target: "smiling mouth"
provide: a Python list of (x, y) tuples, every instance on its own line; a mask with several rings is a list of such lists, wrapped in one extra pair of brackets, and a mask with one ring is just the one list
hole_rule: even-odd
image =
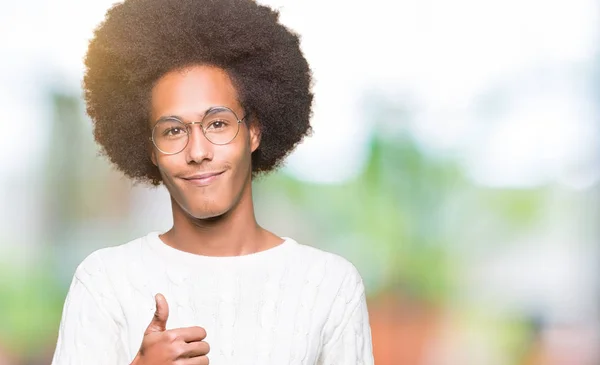
[(201, 174), (183, 178), (186, 182), (190, 183), (197, 186), (205, 186), (210, 184), (213, 182), (225, 172), (224, 171), (222, 171), (218, 172)]

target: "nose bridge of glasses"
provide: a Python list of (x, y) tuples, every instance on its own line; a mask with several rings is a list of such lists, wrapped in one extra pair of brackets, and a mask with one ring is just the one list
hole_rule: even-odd
[(199, 125), (199, 127), (203, 129), (204, 128), (203, 121), (195, 121), (193, 122), (184, 122), (188, 130), (188, 132), (190, 131), (193, 125)]

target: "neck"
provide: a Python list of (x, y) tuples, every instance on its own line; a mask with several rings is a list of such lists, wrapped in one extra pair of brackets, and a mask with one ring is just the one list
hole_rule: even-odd
[(251, 182), (245, 186), (240, 200), (226, 213), (217, 217), (206, 219), (197, 219), (191, 216), (186, 212), (172, 199), (173, 219), (173, 228), (160, 237), (165, 243), (177, 249), (195, 254), (207, 256), (236, 256), (249, 254), (267, 249), (276, 245), (281, 242), (280, 238), (260, 227), (256, 221), (252, 199)]

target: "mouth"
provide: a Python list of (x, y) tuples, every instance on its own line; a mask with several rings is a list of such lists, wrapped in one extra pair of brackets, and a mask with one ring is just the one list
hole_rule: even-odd
[(225, 171), (219, 171), (217, 172), (212, 172), (200, 174), (190, 175), (191, 176), (182, 177), (183, 180), (193, 185), (198, 186), (205, 186), (210, 184), (220, 177)]

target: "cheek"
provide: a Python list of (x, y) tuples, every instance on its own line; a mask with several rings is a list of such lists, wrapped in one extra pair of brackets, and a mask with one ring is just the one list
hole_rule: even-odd
[(157, 160), (156, 160), (158, 169), (163, 181), (163, 185), (168, 189), (171, 194), (177, 194), (177, 190), (179, 190), (176, 179), (173, 177), (182, 171), (185, 171), (185, 163), (183, 169), (180, 161), (178, 160), (176, 155), (169, 156), (165, 155), (157, 155)]
[(162, 176), (166, 175), (169, 176), (174, 174), (179, 164), (177, 160), (175, 159), (176, 155), (157, 155), (156, 162), (158, 168)]
[[(222, 146), (223, 147), (222, 152), (223, 161), (228, 161), (226, 162), (230, 164), (237, 170), (245, 170), (247, 169), (246, 165), (249, 163), (250, 159), (251, 149), (250, 140), (247, 133), (242, 133), (241, 129), (238, 135), (230, 144)], [(215, 151), (215, 158), (219, 158), (219, 151)]]
[(240, 143), (240, 145), (236, 152), (234, 156), (235, 160), (236, 173), (241, 176), (246, 176), (250, 172), (251, 166), (251, 149), (249, 143)]

